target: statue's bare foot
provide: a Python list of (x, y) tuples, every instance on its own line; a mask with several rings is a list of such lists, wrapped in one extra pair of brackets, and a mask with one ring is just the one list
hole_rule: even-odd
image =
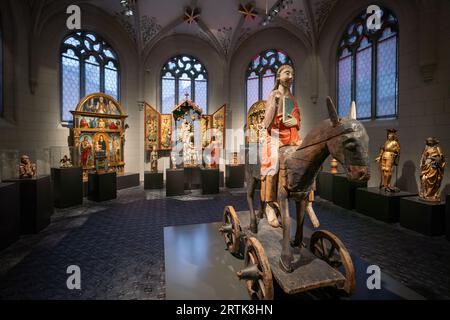
[(270, 205), (268, 203), (265, 210), (268, 222), (272, 227), (276, 228), (280, 227), (280, 225), (276, 214), (274, 208)]
[(279, 264), (281, 269), (285, 272), (287, 273), (291, 273), (293, 272), (292, 261), (292, 257), (290, 256), (284, 256), (282, 255), (279, 260)]

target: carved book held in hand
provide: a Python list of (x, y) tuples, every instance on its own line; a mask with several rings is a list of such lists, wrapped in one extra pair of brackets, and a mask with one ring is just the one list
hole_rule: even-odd
[(283, 106), (282, 104), (283, 110), (283, 122), (285, 122), (292, 118), (292, 113), (295, 106), (294, 100), (289, 97), (284, 97), (283, 102)]

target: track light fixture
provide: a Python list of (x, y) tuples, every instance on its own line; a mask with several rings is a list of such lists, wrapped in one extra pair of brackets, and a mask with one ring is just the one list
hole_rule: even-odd
[(134, 15), (134, 9), (133, 11), (135, 1), (129, 0), (120, 0), (120, 2), (121, 6), (125, 9), (120, 13), (125, 16), (130, 17)]
[(278, 0), (266, 14), (261, 24), (262, 26), (266, 26), (268, 25), (270, 21), (272, 21), (274, 17), (278, 15), (282, 9), (286, 9), (290, 5), (293, 3), (293, 0)]

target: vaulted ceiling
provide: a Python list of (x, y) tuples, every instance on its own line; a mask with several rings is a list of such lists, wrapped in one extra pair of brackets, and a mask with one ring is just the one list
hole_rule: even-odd
[[(330, 13), (338, 0), (288, 0), (285, 7), (280, 6), (282, 0), (176, 0), (129, 0), (134, 12), (134, 16), (127, 16), (122, 13), (124, 9), (119, 0), (91, 0), (90, 3), (99, 7), (111, 14), (122, 24), (138, 47), (139, 51), (151, 48), (162, 38), (176, 34), (185, 34), (197, 36), (207, 41), (221, 54), (226, 57), (230, 57), (239, 45), (249, 37), (260, 30), (277, 26), (287, 29), (303, 41), (306, 46), (310, 47), (318, 40), (321, 31)], [(192, 16), (194, 23), (188, 23), (185, 19), (186, 8), (197, 9)], [(268, 23), (264, 25), (264, 21), (278, 4), (278, 14)], [(239, 8), (251, 9), (254, 17), (246, 16), (239, 12)]]

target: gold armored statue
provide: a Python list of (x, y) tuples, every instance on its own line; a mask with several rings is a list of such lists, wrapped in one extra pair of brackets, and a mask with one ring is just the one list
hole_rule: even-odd
[(420, 199), (427, 201), (438, 202), (440, 201), (440, 188), (444, 173), (445, 162), (445, 158), (439, 146), (438, 147), (439, 141), (435, 137), (426, 138), (426, 145), (421, 158), (420, 191), (419, 195)]
[(380, 183), (379, 188), (387, 192), (399, 192), (399, 189), (391, 185), (392, 174), (394, 166), (398, 166), (399, 162), (400, 152), (400, 146), (397, 139), (396, 135), (397, 129), (387, 129), (387, 140), (383, 146), (380, 150), (379, 156), (375, 159), (379, 164), (381, 180)]

